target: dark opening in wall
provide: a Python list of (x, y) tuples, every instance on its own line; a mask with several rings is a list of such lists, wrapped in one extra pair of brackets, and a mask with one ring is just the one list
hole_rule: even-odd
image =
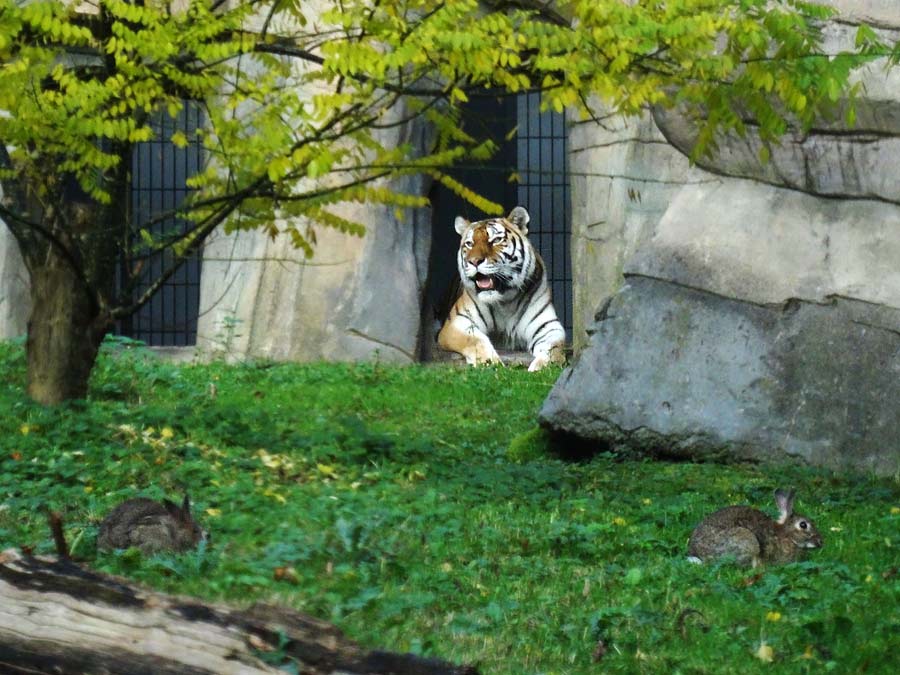
[[(199, 143), (192, 143), (182, 149), (171, 143), (172, 134), (179, 130), (194, 139), (194, 132), (202, 122), (203, 115), (199, 106), (187, 103), (175, 120), (163, 111), (152, 123), (156, 133), (155, 140), (139, 144), (134, 155), (132, 168), (133, 240), (139, 243), (142, 235), (137, 231), (141, 224), (180, 205), (189, 192), (185, 181), (201, 169), (202, 149)], [(194, 257), (182, 266), (139, 311), (119, 323), (117, 332), (154, 346), (186, 346), (195, 344), (199, 309), (201, 264), (199, 257)], [(172, 252), (166, 251), (146, 259), (141, 283), (134, 291), (135, 299), (171, 264)], [(166, 218), (150, 228), (153, 237), (186, 231), (187, 224), (179, 218)]]
[[(535, 93), (515, 96), (471, 96), (464, 113), (463, 125), (466, 131), (477, 138), (491, 137), (501, 146), (496, 155), (486, 162), (457, 167), (452, 173), (453, 177), (492, 201), (502, 204), (507, 214), (516, 205), (524, 206), (531, 216), (528, 237), (545, 261), (555, 307), (570, 340), (572, 328), (572, 276), (570, 254), (570, 202), (565, 119), (563, 114), (540, 111), (540, 95)], [(456, 216), (461, 215), (470, 220), (479, 220), (488, 216), (443, 186), (438, 185), (432, 190), (433, 220), (432, 242), (425, 302), (426, 320), (432, 314), (441, 323), (455, 300), (451, 292), (457, 272), (456, 261), (459, 239), (453, 225)], [(434, 326), (426, 326), (425, 341), (432, 339)], [(430, 354), (430, 345), (423, 345), (423, 358)]]

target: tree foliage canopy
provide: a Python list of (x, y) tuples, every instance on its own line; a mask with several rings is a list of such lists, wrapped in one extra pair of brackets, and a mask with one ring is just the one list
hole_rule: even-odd
[[(440, 170), (467, 154), (489, 154), (492, 142), (470, 137), (458, 124), (457, 108), (475, 89), (544, 90), (546, 106), (590, 115), (597, 99), (622, 114), (638, 113), (649, 105), (689, 104), (703, 107), (705, 122), (697, 152), (713, 150), (717, 132), (742, 129), (753, 118), (766, 139), (784, 134), (789, 117), (809, 126), (823, 107), (847, 92), (849, 71), (861, 61), (855, 54), (821, 55), (819, 23), (831, 10), (800, 0), (613, 0), (486, 2), (471, 0), (352, 0), (312, 3), (289, 0), (229, 3), (222, 0), (65, 2), (1, 0), (0, 7), (0, 110), (0, 139), (12, 149), (4, 179), (14, 179), (46, 207), (57, 198), (61, 174), (75, 175), (83, 190), (102, 205), (114, 202), (116, 185), (109, 174), (125, 162), (130, 148), (153, 137), (152, 116), (159, 110), (175, 116), (188, 98), (202, 103), (207, 125), (195, 131), (209, 156), (208, 169), (190, 180), (198, 192), (186, 208), (197, 226), (186, 237), (157, 244), (183, 248), (225, 219), (237, 227), (286, 228), (298, 246), (311, 251), (309, 234), (282, 219), (299, 214), (329, 226), (359, 233), (361, 224), (345, 222), (328, 208), (342, 200), (365, 200), (405, 207), (422, 204), (422, 197), (394, 193), (376, 179), (425, 170), (475, 202), (480, 198), (444, 175)], [(428, 119), (440, 133), (432, 153), (420, 155), (385, 131), (418, 114)], [(193, 140), (178, 132), (170, 139), (178, 146)], [(25, 215), (6, 207), (3, 214), (9, 221)], [(865, 34), (860, 46), (874, 47), (874, 34)]]

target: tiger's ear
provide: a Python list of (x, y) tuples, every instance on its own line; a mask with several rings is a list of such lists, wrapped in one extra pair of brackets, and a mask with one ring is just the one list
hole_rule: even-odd
[(454, 224), (456, 232), (461, 236), (462, 236), (468, 226), (469, 226), (470, 222), (461, 216), (457, 216)]
[(527, 225), (530, 221), (530, 217), (526, 209), (520, 206), (516, 206), (510, 213), (506, 219), (512, 223), (520, 230), (523, 235), (527, 235), (528, 231)]

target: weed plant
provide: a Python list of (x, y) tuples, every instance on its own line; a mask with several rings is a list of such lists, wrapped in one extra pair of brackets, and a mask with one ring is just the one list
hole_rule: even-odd
[[(41, 508), (63, 511), (73, 554), (95, 567), (167, 591), (243, 603), (256, 599), (283, 603), (333, 622), (363, 644), (476, 664), (484, 674), (677, 673), (895, 673), (900, 652), (900, 488), (896, 479), (836, 475), (822, 470), (620, 460), (605, 454), (577, 462), (559, 459), (536, 429), (536, 413), (560, 370), (532, 374), (514, 368), (392, 367), (376, 364), (280, 365), (261, 363), (173, 366), (122, 339), (105, 346), (93, 378), (89, 400), (52, 408), (37, 407), (24, 396), (24, 353), (21, 343), (0, 344), (0, 547), (27, 546), (42, 554), (53, 550)], [(746, 503), (773, 513), (772, 492), (778, 485), (798, 488), (798, 510), (815, 519), (826, 543), (805, 562), (751, 571), (723, 564), (693, 565), (684, 559), (690, 530), (704, 515), (724, 505)], [(99, 520), (121, 500), (138, 495), (176, 497), (188, 489), (213, 542), (193, 553), (143, 558), (136, 550), (103, 554), (94, 546)]]

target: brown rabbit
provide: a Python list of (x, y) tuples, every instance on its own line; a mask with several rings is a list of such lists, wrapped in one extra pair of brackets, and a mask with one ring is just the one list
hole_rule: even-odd
[(775, 491), (775, 500), (780, 516), (775, 520), (758, 510), (745, 506), (731, 506), (715, 512), (705, 518), (694, 530), (690, 539), (688, 553), (695, 560), (703, 561), (732, 555), (738, 564), (756, 567), (763, 563), (784, 563), (800, 559), (807, 549), (820, 548), (823, 544), (823, 539), (812, 521), (807, 517), (793, 513), (794, 491), (779, 490)]
[(98, 549), (118, 549), (136, 547), (146, 554), (150, 554), (162, 551), (183, 551), (193, 548), (202, 540), (207, 539), (207, 534), (193, 518), (190, 512), (190, 498), (186, 494), (180, 507), (166, 498), (161, 504), (146, 498), (136, 498), (127, 500), (115, 508), (101, 523), (97, 543)]

